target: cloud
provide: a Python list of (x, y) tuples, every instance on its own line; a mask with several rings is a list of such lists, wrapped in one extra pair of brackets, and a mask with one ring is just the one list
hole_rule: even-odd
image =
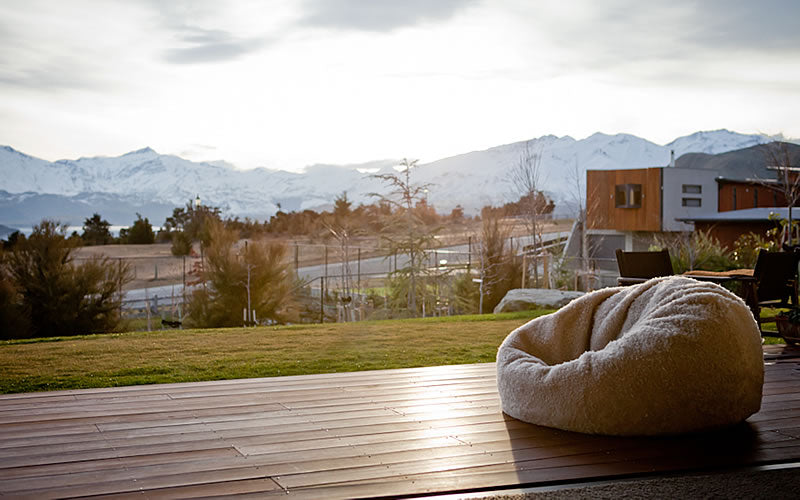
[(90, 59), (83, 57), (87, 52), (91, 52), (90, 47), (80, 52), (67, 43), (52, 45), (45, 39), (35, 33), (29, 33), (24, 26), (15, 26), (7, 22), (0, 22), (0, 44), (4, 49), (0, 54), (0, 85), (27, 91), (36, 91), (55, 92), (65, 90), (103, 90), (113, 86), (112, 81), (101, 70), (101, 65), (96, 64)]
[(634, 86), (646, 82), (661, 84), (707, 86), (739, 85), (763, 79), (764, 75), (756, 74), (774, 66), (776, 61), (784, 60), (789, 69), (800, 63), (800, 30), (796, 30), (796, 20), (800, 18), (800, 2), (789, 0), (766, 0), (759, 2), (736, 0), (705, 0), (701, 2), (659, 0), (643, 3), (637, 0), (609, 0), (600, 4), (586, 0), (566, 8), (553, 7), (527, 11), (521, 14), (532, 23), (531, 29), (540, 35), (555, 56), (552, 61), (562, 75), (587, 71), (605, 74), (610, 81), (626, 81)]
[(347, 30), (382, 32), (433, 21), (443, 21), (452, 17), (459, 11), (477, 2), (470, 0), (307, 0), (304, 5), (305, 14), (302, 19), (301, 23), (309, 26)]
[(161, 52), (163, 61), (175, 64), (199, 64), (232, 61), (259, 50), (269, 43), (269, 39), (259, 34), (242, 35), (236, 34), (231, 30), (222, 29), (225, 23), (225, 14), (236, 17), (233, 7), (216, 2), (200, 1), (191, 2), (173, 1), (168, 2), (152, 1), (148, 3), (155, 11), (159, 19), (159, 25), (170, 41)]
[(178, 38), (183, 42), (184, 46), (170, 48), (163, 51), (163, 59), (168, 62), (178, 64), (208, 63), (233, 60), (260, 49), (266, 45), (266, 40), (257, 38), (251, 39), (235, 37), (229, 33), (221, 30), (209, 30), (193, 27), (183, 27)]
[(0, 84), (26, 90), (54, 91), (63, 90), (99, 90), (109, 88), (110, 84), (99, 76), (90, 76), (92, 72), (86, 72), (80, 63), (72, 64), (65, 61), (54, 61), (46, 64), (41, 64), (35, 67), (10, 67), (0, 62)]
[(196, 158), (196, 157), (215, 153), (218, 149), (216, 146), (204, 144), (189, 144), (188, 147), (179, 152), (177, 156), (192, 158)]
[(763, 0), (756, 2), (741, 0), (730, 1), (720, 0), (707, 0), (698, 4), (697, 21), (707, 29), (697, 29), (687, 38), (696, 43), (721, 49), (737, 49), (767, 51), (792, 51), (797, 53), (800, 36), (798, 25), (800, 18), (800, 3), (795, 0)]
[(800, 42), (800, 30), (796, 30), (800, 12), (800, 3), (793, 0), (765, 0), (758, 2), (743, 0), (705, 0), (701, 2), (678, 2), (667, 0), (642, 3), (637, 0), (612, 0), (601, 4), (589, 3), (574, 7), (575, 11), (564, 11), (532, 17), (542, 29), (563, 44), (581, 46), (588, 58), (600, 57), (602, 61), (690, 57), (700, 54), (715, 54), (733, 50), (754, 51), (793, 50), (797, 55), (797, 47)]

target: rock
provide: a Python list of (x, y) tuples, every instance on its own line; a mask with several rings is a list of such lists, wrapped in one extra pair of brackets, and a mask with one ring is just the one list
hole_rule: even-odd
[(521, 311), (540, 308), (555, 309), (562, 307), (572, 300), (583, 295), (585, 292), (575, 291), (568, 291), (548, 289), (511, 289), (504, 297), (501, 301), (494, 309), (493, 313)]

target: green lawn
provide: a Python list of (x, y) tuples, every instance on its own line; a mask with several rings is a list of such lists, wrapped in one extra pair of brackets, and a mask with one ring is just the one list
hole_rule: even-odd
[(0, 342), (0, 393), (7, 393), (97, 387), (321, 373), (486, 362), (494, 361), (498, 346), (509, 332), (532, 318), (553, 311), (529, 311), (505, 314), (278, 327), (182, 330), (95, 335)]
[[(761, 324), (763, 332), (775, 332), (775, 336), (764, 336), (765, 344), (783, 344), (785, 343), (784, 339), (777, 334), (777, 328), (774, 321), (768, 321)], [(774, 318), (781, 310), (772, 308), (763, 308), (761, 311), (761, 315), (762, 321)]]
[[(308, 374), (484, 362), (494, 361), (497, 348), (508, 333), (532, 318), (553, 311), (529, 311), (506, 314), (277, 327), (188, 330), (172, 330), (9, 341), (0, 341), (0, 393), (7, 393), (112, 386)], [(784, 343), (780, 337), (766, 337), (766, 343)]]

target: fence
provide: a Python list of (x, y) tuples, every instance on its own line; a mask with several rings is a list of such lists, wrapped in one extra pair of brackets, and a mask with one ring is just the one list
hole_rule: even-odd
[[(388, 305), (387, 276), (409, 265), (409, 256), (401, 254), (382, 255), (381, 249), (373, 245), (355, 245), (345, 248), (339, 245), (310, 244), (303, 242), (289, 242), (288, 256), (297, 274), (301, 298), (314, 321), (349, 321), (365, 319)], [(111, 256), (119, 262), (130, 264), (133, 280), (123, 290), (122, 312), (124, 317), (135, 325), (135, 329), (155, 329), (177, 326), (183, 319), (187, 297), (202, 280), (202, 250), (191, 256), (179, 257), (168, 255), (140, 255), (153, 249), (142, 247), (139, 255)], [(469, 271), (480, 278), (480, 248), (465, 236), (461, 241), (450, 241), (447, 247), (431, 249), (425, 252), (420, 279), (430, 281), (431, 297), (423, 298), (423, 315), (440, 315), (453, 313), (453, 303), (446, 290), (453, 278)], [(542, 287), (556, 286), (580, 289), (603, 287), (603, 268), (611, 266), (613, 262), (594, 262), (586, 271), (579, 265), (543, 252), (531, 253), (529, 237), (510, 238), (510, 245), (523, 259), (525, 272), (535, 266), (540, 281), (534, 281), (530, 273), (522, 277), (525, 286)], [(548, 240), (546, 247), (553, 250), (562, 245), (565, 235), (559, 233)], [(563, 276), (565, 268), (571, 275), (571, 281), (565, 282)]]

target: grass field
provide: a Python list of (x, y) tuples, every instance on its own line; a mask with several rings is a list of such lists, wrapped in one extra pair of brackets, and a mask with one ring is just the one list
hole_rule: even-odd
[(494, 361), (498, 346), (508, 333), (532, 318), (552, 311), (529, 311), (519, 313), (296, 326), (194, 330), (173, 330), (10, 341), (0, 342), (0, 393), (6, 393), (130, 385), (337, 372), (483, 362)]
[[(0, 341), (0, 393), (10, 393), (82, 388), (323, 373), (483, 362), (494, 361), (497, 348), (508, 333), (533, 318), (553, 311), (525, 311), (527, 312), (403, 320), (394, 320), (297, 326), (192, 330), (172, 330), (9, 341)], [(780, 337), (766, 337), (766, 343), (784, 343)]]

